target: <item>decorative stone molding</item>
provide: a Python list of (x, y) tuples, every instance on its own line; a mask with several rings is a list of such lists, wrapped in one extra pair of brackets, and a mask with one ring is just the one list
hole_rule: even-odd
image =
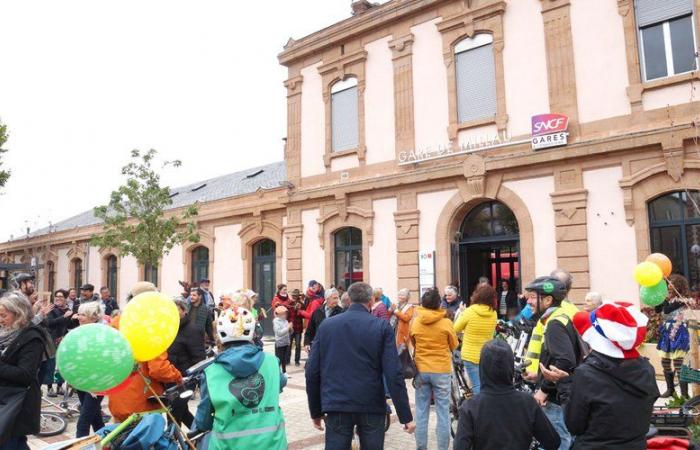
[(238, 234), (241, 244), (241, 258), (244, 262), (243, 267), (243, 278), (248, 286), (253, 286), (253, 280), (252, 266), (253, 262), (253, 250), (255, 245), (262, 240), (269, 239), (275, 243), (275, 261), (277, 270), (275, 270), (275, 283), (282, 283), (282, 263), (284, 256), (282, 218), (266, 219), (258, 212), (244, 222)]
[(287, 89), (287, 134), (284, 149), (284, 155), (286, 163), (288, 180), (294, 185), (299, 185), (299, 181), (301, 177), (301, 123), (302, 119), (301, 112), (301, 97), (303, 80), (303, 76), (297, 76), (286, 80), (284, 84)]
[[(437, 23), (437, 28), (441, 32), (443, 40), (443, 56), (447, 71), (449, 118), (448, 136), (453, 147), (457, 146), (458, 133), (462, 130), (491, 124), (495, 124), (499, 132), (505, 132), (508, 118), (506, 112), (504, 66), (503, 60), (504, 32), (503, 17), (505, 13), (506, 1), (492, 1), (482, 5), (472, 7), (472, 2), (466, 1), (464, 10)], [(456, 44), (464, 38), (472, 37), (480, 33), (487, 33), (493, 36), (494, 63), (496, 82), (497, 109), (496, 116), (463, 123), (459, 123), (457, 105), (457, 93), (454, 49)]]
[(68, 251), (67, 254), (69, 261), (76, 259), (80, 259), (84, 261), (86, 257), (85, 246), (80, 244), (75, 241), (71, 241), (71, 246)]
[(535, 279), (535, 260), (533, 227), (529, 209), (520, 197), (501, 183), (502, 179), (489, 174), (486, 179), (485, 197), (472, 197), (466, 201), (460, 192), (456, 193), (445, 206), (440, 214), (435, 232), (436, 236), (436, 281), (438, 286), (444, 286), (452, 282), (451, 271), (451, 244), (456, 231), (458, 231), (466, 214), (479, 204), (489, 200), (498, 200), (511, 209), (517, 220), (519, 229), (520, 247), (521, 279), (526, 280)]
[(189, 242), (183, 243), (182, 248), (183, 255), (182, 259), (183, 263), (183, 280), (188, 281), (196, 281), (191, 279), (192, 257), (194, 250), (200, 247), (206, 247), (209, 251), (209, 259), (208, 270), (212, 288), (213, 288), (215, 281), (213, 277), (214, 272), (215, 250), (215, 240), (213, 227), (209, 226), (205, 228), (199, 228), (197, 231), (201, 239), (197, 243)]
[(410, 289), (413, 298), (419, 298), (419, 264), (416, 255), (420, 251), (419, 244), (419, 234), (420, 210), (416, 209), (409, 210), (399, 210), (394, 213), (394, 219), (396, 227), (397, 263), (398, 287)]
[(391, 40), (388, 44), (392, 52), (394, 75), (394, 101), (395, 137), (397, 157), (404, 151), (409, 151), (415, 148), (413, 75), (412, 54), (413, 35), (410, 33)]
[[(325, 109), (325, 145), (324, 162), (327, 172), (329, 172), (333, 158), (356, 154), (362, 167), (365, 163), (365, 155), (366, 151), (365, 136), (364, 94), (366, 85), (365, 64), (368, 53), (364, 50), (360, 50), (320, 65), (318, 70), (322, 77), (323, 89), (323, 97)], [(358, 111), (359, 143), (358, 148), (335, 152), (332, 148), (332, 118), (331, 93), (332, 85), (339, 81), (343, 81), (352, 76), (357, 77), (358, 87)]]
[(363, 278), (365, 282), (369, 282), (371, 275), (369, 269), (369, 247), (373, 245), (373, 224), (374, 212), (354, 205), (350, 205), (347, 196), (341, 196), (336, 203), (321, 209), (322, 214), (317, 220), (319, 245), (324, 250), (325, 258), (325, 281), (330, 282), (334, 279), (333, 275), (335, 266), (334, 237), (335, 232), (342, 228), (349, 227), (355, 227), (362, 231), (362, 244)]
[(542, 0), (542, 13), (544, 25), (549, 95), (550, 111), (554, 113), (561, 113), (569, 116), (569, 135), (576, 135), (578, 127), (578, 114), (573, 43), (571, 28), (570, 5), (570, 0)]

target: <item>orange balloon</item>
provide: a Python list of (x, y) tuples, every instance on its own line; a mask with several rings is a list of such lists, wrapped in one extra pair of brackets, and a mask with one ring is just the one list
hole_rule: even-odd
[(672, 264), (670, 259), (666, 255), (659, 253), (653, 253), (646, 258), (646, 261), (656, 264), (661, 270), (663, 274), (664, 278), (669, 277), (672, 272)]

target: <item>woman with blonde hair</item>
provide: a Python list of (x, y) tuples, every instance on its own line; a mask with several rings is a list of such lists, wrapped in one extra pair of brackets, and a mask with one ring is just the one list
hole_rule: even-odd
[(28, 450), (27, 435), (39, 433), (40, 425), (41, 393), (38, 378), (39, 367), (45, 355), (53, 357), (46, 334), (42, 329), (32, 323), (33, 313), (31, 303), (23, 296), (16, 293), (10, 293), (0, 298), (0, 397), (9, 399), (23, 395), (21, 406), (12, 410), (2, 408), (3, 416), (10, 414), (15, 416), (14, 426), (10, 429), (4, 430), (0, 438), (0, 450)]
[[(77, 391), (78, 397), (80, 401), (80, 415), (76, 427), (76, 438), (84, 437), (90, 435), (90, 426), (94, 432), (104, 427), (101, 404), (104, 396), (96, 396), (90, 393), (81, 391)], [(100, 323), (103, 317), (101, 305), (95, 301), (81, 303), (75, 316), (78, 320), (79, 326)]]

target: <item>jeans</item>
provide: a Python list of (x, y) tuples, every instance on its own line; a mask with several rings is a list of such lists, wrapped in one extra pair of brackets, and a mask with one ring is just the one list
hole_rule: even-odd
[(357, 433), (359, 437), (361, 449), (376, 450), (383, 450), (384, 446), (385, 424), (386, 418), (385, 414), (349, 413), (344, 413), (327, 413), (325, 421), (326, 428), (325, 439), (325, 450), (350, 450), (355, 427), (357, 427)]
[(418, 376), (417, 388), (415, 392), (416, 416), (416, 429), (415, 436), (417, 450), (426, 450), (428, 447), (428, 427), (431, 396), (434, 397), (437, 420), (436, 432), (437, 436), (437, 446), (438, 450), (444, 450), (448, 449), (450, 438), (450, 430), (449, 407), (451, 383), (451, 374), (447, 373), (430, 373), (420, 372)]
[(301, 353), (302, 333), (294, 332), (290, 334), (290, 343), (289, 347), (287, 351), (286, 363), (287, 365), (291, 364), (291, 357), (292, 347), (296, 348), (295, 349), (295, 363), (300, 363)]
[(54, 383), (54, 374), (56, 366), (56, 358), (52, 358), (46, 360), (41, 363), (38, 375), (38, 380), (40, 384), (50, 386)]
[(101, 404), (103, 396), (94, 397), (89, 393), (78, 391), (78, 395), (80, 402), (80, 415), (76, 427), (76, 438), (84, 437), (89, 435), (91, 425), (94, 432), (104, 427), (104, 423), (102, 415)]
[(569, 450), (572, 443), (572, 437), (565, 426), (563, 408), (559, 405), (548, 401), (547, 404), (543, 407), (543, 411), (554, 427), (560, 437), (561, 441), (559, 448), (559, 450)]
[(26, 436), (21, 436), (17, 437), (13, 437), (8, 439), (4, 444), (0, 445), (0, 450), (28, 450), (30, 449), (28, 445)]
[(468, 361), (464, 361), (464, 367), (472, 387), (471, 387), (473, 394), (478, 394), (480, 391), (480, 386), (479, 365)]
[(275, 349), (275, 356), (279, 359), (279, 363), (282, 371), (282, 373), (286, 373), (286, 358), (289, 352), (289, 345), (285, 345), (287, 346), (276, 346)]

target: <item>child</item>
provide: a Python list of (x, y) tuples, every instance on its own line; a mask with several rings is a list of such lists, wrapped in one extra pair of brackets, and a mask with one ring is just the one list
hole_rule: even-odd
[(287, 316), (288, 312), (286, 307), (280, 305), (275, 310), (275, 317), (273, 320), (273, 326), (275, 337), (275, 354), (279, 360), (282, 371), (282, 373), (286, 373), (286, 357), (290, 344), (290, 335), (293, 325), (287, 321)]
[(279, 395), (286, 382), (286, 375), (281, 374), (276, 358), (264, 352), (252, 343), (256, 321), (250, 311), (241, 307), (234, 307), (217, 318), (217, 332), (225, 350), (217, 356), (215, 362), (206, 368), (201, 383), (201, 399), (195, 418), (195, 429), (202, 431), (212, 431), (208, 449), (257, 449), (280, 450), (287, 448), (284, 419), (279, 403)]
[[(513, 385), (514, 369), (514, 357), (510, 346), (502, 340), (492, 340), (483, 346), (480, 357), (481, 391), (470, 400), (463, 403), (460, 408), (458, 428), (453, 448), (457, 450), (481, 449), (479, 450), (522, 449), (529, 448), (534, 436), (544, 450), (554, 450), (559, 447), (560, 439), (556, 431), (535, 400), (531, 395), (515, 390)], [(505, 406), (509, 413), (503, 414)]]

